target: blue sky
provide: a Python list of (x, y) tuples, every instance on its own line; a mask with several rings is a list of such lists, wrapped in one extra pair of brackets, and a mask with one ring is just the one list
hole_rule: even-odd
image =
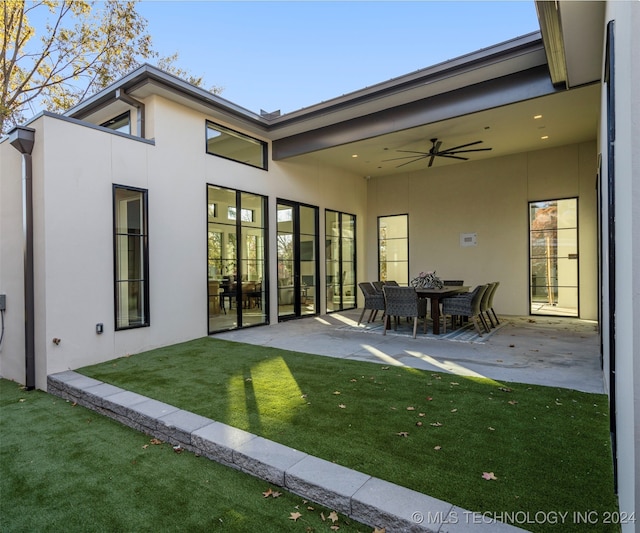
[(161, 55), (179, 54), (178, 66), (205, 79), (205, 89), (214, 85), (223, 87), (222, 97), (257, 113), (261, 110), (289, 112), (327, 100), (538, 30), (539, 26), (533, 1), (384, 1), (204, 1), (142, 0), (137, 9), (148, 21), (155, 48)]

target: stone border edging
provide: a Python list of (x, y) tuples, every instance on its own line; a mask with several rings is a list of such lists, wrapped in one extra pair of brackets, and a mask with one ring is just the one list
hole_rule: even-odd
[(468, 531), (515, 532), (523, 530), (456, 507), (446, 502), (327, 461), (239, 429), (85, 376), (71, 370), (47, 376), (47, 384), (49, 393), (83, 406), (134, 429), (264, 480), (305, 498), (340, 512), (359, 522), (375, 527), (384, 527), (387, 531), (449, 533), (456, 533)]

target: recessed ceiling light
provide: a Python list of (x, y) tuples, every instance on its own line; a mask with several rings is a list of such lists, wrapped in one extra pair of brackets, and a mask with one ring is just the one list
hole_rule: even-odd
[(359, 157), (358, 156), (358, 154), (354, 154), (350, 157), (355, 158)]
[(545, 140), (549, 138), (549, 136), (547, 135), (544, 136), (543, 137), (542, 135), (541, 140)]
[(537, 119), (541, 119), (542, 117), (542, 115), (540, 114), (536, 115), (535, 114), (533, 118), (537, 120)]

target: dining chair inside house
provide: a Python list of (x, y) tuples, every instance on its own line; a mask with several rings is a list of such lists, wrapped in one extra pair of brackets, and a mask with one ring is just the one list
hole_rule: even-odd
[[(488, 298), (487, 308), (485, 312), (491, 323), (492, 327), (495, 327), (500, 324), (500, 322), (495, 312), (493, 305), (494, 296), (500, 283), (501, 282), (493, 282), (490, 291), (491, 291)], [(493, 320), (493, 319), (495, 319), (495, 325)]]
[(370, 312), (367, 322), (371, 322), (375, 320), (378, 311), (382, 310), (384, 313), (385, 305), (384, 294), (377, 292), (374, 286), (371, 282), (360, 282), (358, 285), (364, 297), (364, 306), (358, 321), (358, 326), (362, 321), (365, 313), (368, 309)]
[(394, 280), (384, 281), (384, 285), (389, 286), (399, 286), (399, 284)]
[(447, 316), (452, 316), (452, 328), (455, 324), (455, 317), (465, 317), (470, 318), (473, 322), (476, 330), (481, 337), (482, 331), (479, 324), (481, 311), (480, 308), (482, 298), (489, 285), (478, 285), (473, 291), (442, 299), (443, 315), (443, 332), (446, 333)]
[(383, 336), (390, 327), (390, 323), (393, 318), (395, 331), (397, 327), (400, 316), (401, 317), (413, 318), (413, 338), (416, 338), (418, 319), (420, 318), (424, 319), (424, 325), (423, 332), (426, 334), (427, 327), (426, 320), (427, 309), (426, 300), (418, 297), (414, 287), (410, 286), (406, 287), (386, 285), (383, 288), (385, 304), (385, 310)]

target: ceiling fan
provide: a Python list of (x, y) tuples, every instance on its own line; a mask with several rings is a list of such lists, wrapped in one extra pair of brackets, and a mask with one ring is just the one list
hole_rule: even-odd
[(396, 168), (424, 159), (429, 158), (428, 167), (432, 167), (435, 157), (443, 157), (464, 160), (470, 159), (456, 154), (483, 151), (489, 151), (493, 148), (485, 148), (463, 149), (465, 148), (479, 144), (483, 142), (481, 140), (441, 150), (442, 141), (440, 141), (436, 138), (431, 138), (432, 146), (428, 152), (424, 152), (408, 150), (397, 150), (397, 152), (416, 154), (416, 155), (405, 156), (384, 160), (382, 161), (392, 161), (404, 159), (412, 159), (400, 164)]

